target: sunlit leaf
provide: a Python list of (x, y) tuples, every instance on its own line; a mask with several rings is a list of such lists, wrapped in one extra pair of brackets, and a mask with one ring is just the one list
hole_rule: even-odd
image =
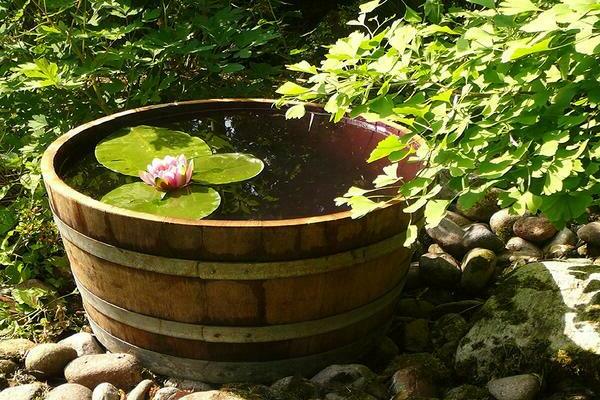
[(149, 163), (155, 158), (163, 158), (168, 155), (175, 156), (182, 154), (189, 159), (211, 155), (210, 147), (200, 138), (193, 137), (186, 133), (164, 128), (141, 125), (135, 127), (122, 129), (104, 139), (96, 146), (95, 155), (98, 161), (109, 169), (126, 175), (137, 176), (140, 171), (145, 171)]
[(218, 208), (221, 200), (218, 192), (211, 188), (193, 185), (165, 194), (142, 182), (135, 182), (120, 186), (102, 197), (101, 201), (114, 206), (134, 211), (152, 214), (157, 216), (187, 219), (200, 219), (209, 215)]

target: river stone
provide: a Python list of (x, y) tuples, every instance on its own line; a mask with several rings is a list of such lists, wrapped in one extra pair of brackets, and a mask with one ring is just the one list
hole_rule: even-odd
[(199, 381), (185, 379), (175, 378), (168, 378), (164, 383), (165, 386), (173, 387), (177, 388), (181, 390), (197, 392), (209, 391), (213, 389), (209, 384)]
[(88, 388), (78, 384), (71, 384), (67, 383), (59, 386), (50, 391), (47, 395), (45, 400), (92, 400), (92, 391)]
[(25, 339), (9, 339), (7, 340), (0, 341), (0, 358), (5, 359), (9, 359), (17, 361), (23, 360), (27, 352), (28, 351), (35, 346), (35, 343), (29, 340)]
[(488, 390), (477, 386), (466, 384), (467, 385), (462, 385), (449, 390), (443, 398), (443, 400), (489, 400), (490, 398)]
[(471, 225), (465, 229), (465, 233), (463, 239), (463, 244), (466, 250), (470, 250), (476, 248), (481, 248), (488, 249), (495, 252), (501, 252), (504, 248), (504, 242), (485, 225), (481, 223)]
[(428, 320), (424, 319), (415, 319), (405, 324), (404, 328), (403, 347), (404, 350), (410, 352), (422, 352), (427, 350), (430, 346), (430, 333)]
[(432, 312), (432, 318), (436, 319), (446, 314), (452, 314), (457, 313), (467, 317), (477, 311), (484, 303), (480, 300), (466, 299), (468, 300), (462, 300), (445, 303), (440, 304), (435, 307)]
[(155, 394), (152, 400), (176, 400), (183, 396), (184, 392), (174, 387), (166, 387), (159, 389)]
[(424, 285), (443, 288), (453, 288), (457, 286), (461, 278), (461, 271), (457, 261), (449, 254), (445, 253), (436, 254), (432, 253), (427, 253), (422, 255), (419, 262), (419, 279)]
[(491, 380), (487, 385), (489, 392), (498, 400), (532, 400), (536, 398), (541, 386), (539, 378), (532, 374), (524, 374)]
[(490, 228), (498, 237), (504, 241), (506, 241), (513, 236), (513, 225), (521, 216), (517, 214), (512, 214), (509, 209), (502, 209), (493, 214), (489, 220)]
[(583, 241), (589, 244), (591, 244), (597, 247), (600, 247), (600, 221), (596, 221), (587, 224), (578, 229), (577, 232), (578, 237)]
[(64, 339), (58, 342), (59, 343), (70, 347), (74, 349), (79, 357), (86, 355), (103, 354), (104, 352), (102, 348), (92, 334), (85, 332), (79, 332)]
[(462, 240), (463, 240), (464, 232), (462, 228), (454, 222), (447, 218), (443, 218), (436, 227), (425, 229), (428, 235), (447, 252), (456, 257), (463, 257), (465, 250)]
[(434, 322), (431, 331), (431, 340), (436, 354), (440, 359), (449, 364), (453, 362), (454, 355), (459, 342), (469, 330), (469, 326), (465, 319), (460, 314), (446, 314)]
[(552, 238), (557, 232), (557, 230), (551, 222), (546, 217), (540, 216), (525, 216), (518, 219), (513, 226), (513, 230), (516, 236), (528, 241), (538, 243), (542, 243)]
[(428, 374), (424, 374), (422, 370), (416, 367), (407, 367), (396, 371), (392, 377), (391, 384), (391, 390), (394, 395), (393, 399), (405, 399), (422, 398), (437, 397), (437, 390), (431, 378)]
[(16, 363), (11, 360), (0, 360), (0, 375), (9, 375), (16, 371), (18, 367)]
[(563, 261), (548, 261), (523, 265), (502, 277), (493, 294), (486, 302), (478, 314), (478, 319), (460, 343), (455, 356), (456, 371), (462, 376), (477, 382), (486, 382), (498, 376), (509, 376), (528, 371), (547, 371), (549, 376), (554, 373), (562, 377), (569, 372), (575, 372), (584, 376), (592, 383), (600, 383), (598, 372), (600, 365), (600, 330), (597, 310), (600, 294), (599, 266), (594, 266), (588, 261), (580, 259)]
[(535, 245), (519, 237), (514, 237), (509, 239), (505, 246), (507, 250), (511, 253), (510, 260), (514, 262), (520, 259), (524, 259), (530, 261), (534, 261), (542, 257), (542, 251)]
[(289, 376), (279, 380), (272, 384), (271, 389), (277, 395), (285, 398), (285, 396), (291, 396), (292, 398), (300, 400), (305, 399), (313, 399), (318, 398), (319, 388), (314, 382), (299, 376)]
[(389, 364), (384, 371), (380, 374), (383, 379), (391, 379), (394, 374), (399, 370), (407, 368), (417, 368), (421, 374), (428, 376), (437, 387), (443, 387), (447, 385), (451, 378), (451, 373), (447, 366), (437, 357), (430, 353), (402, 353), (393, 360)]
[(77, 357), (77, 352), (73, 349), (65, 345), (50, 343), (37, 345), (28, 352), (25, 361), (25, 366), (27, 370), (40, 372), (47, 377), (56, 377), (61, 376), (66, 365)]
[(434, 307), (431, 303), (427, 301), (414, 298), (403, 298), (398, 301), (396, 310), (396, 315), (401, 317), (422, 318), (429, 318)]
[(147, 379), (140, 382), (127, 396), (127, 400), (145, 400), (149, 391), (156, 385), (151, 379)]
[(130, 389), (142, 380), (141, 369), (137, 360), (133, 355), (114, 353), (116, 354), (108, 354), (82, 356), (69, 363), (64, 371), (66, 380), (71, 383), (77, 383), (92, 389), (101, 383), (107, 382), (112, 384), (121, 389)]
[(335, 364), (325, 368), (311, 378), (311, 382), (329, 389), (347, 388), (360, 390), (376, 379), (376, 375), (366, 366), (359, 364)]
[[(440, 254), (442, 254), (446, 252), (436, 243), (434, 243), (430, 245), (427, 250), (427, 253)], [(425, 254), (424, 252), (423, 254)]]
[(454, 222), (458, 225), (462, 227), (466, 227), (474, 222), (472, 221), (460, 214), (452, 211), (448, 210), (445, 217)]
[(546, 258), (564, 258), (572, 254), (575, 250), (578, 238), (576, 234), (570, 229), (565, 227), (558, 232), (552, 239), (544, 248), (543, 252)]
[(244, 397), (238, 395), (234, 393), (225, 391), (217, 390), (207, 391), (194, 393), (187, 395), (181, 398), (181, 400), (245, 400)]
[(498, 201), (498, 195), (502, 192), (494, 187), (486, 192), (484, 196), (471, 207), (467, 209), (458, 202), (457, 207), (457, 211), (464, 216), (472, 220), (483, 222), (488, 222), (493, 214), (499, 210)]
[(42, 383), (36, 382), (34, 383), (17, 386), (6, 389), (0, 392), (0, 400), (35, 400), (39, 398), (44, 390), (45, 387)]
[(475, 293), (480, 291), (485, 288), (493, 276), (495, 271), (496, 256), (491, 250), (479, 248), (476, 248), (469, 251), (463, 260), (462, 267), (461, 287), (469, 292)]
[(121, 400), (121, 393), (118, 388), (113, 385), (109, 383), (101, 383), (94, 388), (92, 395), (92, 400)]

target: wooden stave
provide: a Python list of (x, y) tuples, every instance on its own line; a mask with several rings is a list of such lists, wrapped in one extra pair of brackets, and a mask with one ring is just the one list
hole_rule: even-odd
[[(204, 220), (193, 223), (179, 219), (152, 217), (146, 214), (127, 211), (101, 203), (73, 190), (60, 179), (55, 169), (67, 159), (69, 151), (77, 151), (77, 145), (97, 140), (107, 128), (101, 129), (105, 125), (115, 128), (134, 123), (145, 123), (162, 117), (189, 113), (196, 109), (218, 109), (240, 104), (245, 108), (268, 109), (273, 101), (262, 99), (221, 99), (184, 102), (145, 107), (126, 111), (93, 121), (70, 131), (51, 145), (45, 153), (42, 162), (42, 170), (51, 206), (57, 216), (79, 232), (98, 240), (124, 248), (162, 256), (192, 259), (245, 261), (282, 260), (316, 257), (370, 244), (402, 232), (408, 223), (410, 216), (402, 212), (402, 206), (397, 204), (377, 210), (358, 220), (351, 220), (349, 211), (315, 217), (270, 221), (218, 221)], [(401, 129), (387, 125), (353, 121), (387, 134), (399, 134)], [(320, 109), (315, 104), (307, 108)]]

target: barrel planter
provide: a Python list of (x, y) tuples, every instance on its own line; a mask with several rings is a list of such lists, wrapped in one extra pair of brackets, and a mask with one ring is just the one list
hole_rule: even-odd
[[(326, 365), (354, 360), (385, 332), (407, 275), (411, 251), (402, 245), (409, 218), (400, 203), (377, 210), (359, 219), (352, 219), (347, 211), (305, 218), (274, 220), (188, 220), (160, 217), (110, 206), (82, 194), (66, 184), (61, 177), (61, 172), (110, 133), (122, 127), (180, 118), (191, 114), (240, 109), (273, 112), (272, 100), (221, 99), (175, 103), (138, 108), (95, 120), (72, 130), (54, 142), (43, 156), (42, 169), (51, 207), (93, 330), (100, 342), (112, 352), (127, 352), (136, 355), (145, 366), (157, 373), (217, 383), (237, 381), (267, 382), (286, 375), (311, 373)], [(399, 129), (386, 125), (347, 120), (348, 145), (374, 146), (385, 135), (400, 134)], [(406, 165), (403, 172), (408, 179), (416, 173), (416, 166)], [(307, 105), (310, 111), (318, 106)]]

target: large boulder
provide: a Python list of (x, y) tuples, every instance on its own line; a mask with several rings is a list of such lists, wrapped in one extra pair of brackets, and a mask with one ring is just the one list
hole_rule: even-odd
[(562, 375), (570, 372), (582, 374), (591, 382), (600, 383), (600, 316), (597, 311), (600, 304), (600, 266), (593, 265), (589, 261), (576, 259), (564, 261), (549, 261), (524, 265), (505, 275), (479, 313), (474, 325), (460, 343), (455, 356), (456, 372), (472, 381), (483, 383), (494, 378), (518, 374), (524, 371), (554, 373)]

